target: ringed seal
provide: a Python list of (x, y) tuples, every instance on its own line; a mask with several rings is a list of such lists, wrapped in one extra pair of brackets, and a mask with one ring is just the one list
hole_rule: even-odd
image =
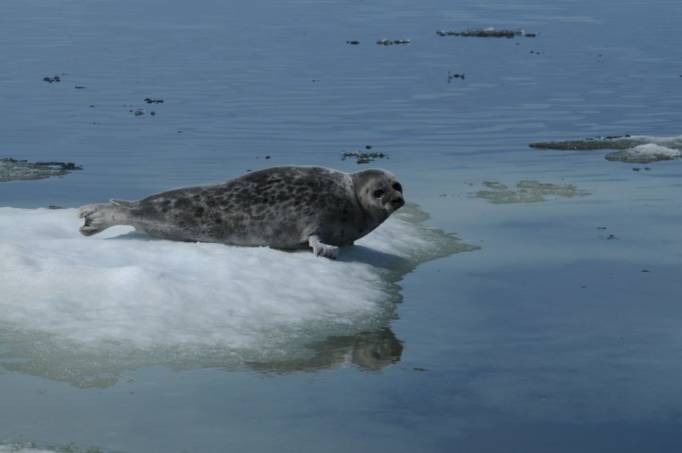
[(351, 174), (323, 167), (302, 167), (288, 166), (260, 170), (217, 185), (182, 188), (155, 194), (137, 201), (113, 200), (109, 203), (87, 205), (81, 208), (80, 215), (85, 221), (79, 232), (88, 237), (114, 225), (130, 225), (154, 237), (182, 241), (213, 242), (243, 246), (268, 246), (279, 249), (294, 249), (311, 247), (315, 255), (336, 258), (339, 247), (350, 245), (373, 230), (404, 204), (401, 185), (392, 174), (384, 170), (372, 169)]

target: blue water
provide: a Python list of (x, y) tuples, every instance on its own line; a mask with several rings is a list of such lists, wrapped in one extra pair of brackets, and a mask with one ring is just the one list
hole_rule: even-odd
[[(682, 447), (681, 322), (680, 162), (652, 163), (650, 171), (632, 171), (633, 166), (603, 160), (604, 151), (578, 153), (531, 150), (528, 142), (618, 134), (679, 135), (682, 116), (682, 63), (678, 33), (682, 7), (679, 1), (460, 1), (221, 1), (5, 0), (0, 4), (0, 44), (4, 62), (0, 76), (0, 157), (78, 162), (85, 169), (61, 178), (0, 184), (0, 207), (74, 206), (114, 198), (132, 199), (177, 186), (221, 181), (267, 165), (320, 164), (349, 171), (364, 168), (340, 156), (367, 145), (390, 156), (376, 164), (399, 175), (409, 198), (432, 216), (430, 223), (482, 248), (422, 265), (400, 282), (403, 297), (389, 328), (403, 346), (399, 361), (376, 372), (322, 358), (322, 364), (284, 372), (185, 366), (138, 366), (100, 387), (84, 388), (68, 378), (69, 362), (60, 370), (0, 371), (0, 443), (91, 446), (107, 451), (341, 451), (606, 452), (675, 451)], [(517, 182), (524, 179), (575, 185), (591, 195), (527, 205), (494, 205), (472, 196), (484, 181)], [(537, 38), (493, 39), (438, 37), (434, 31), (491, 26), (537, 32)], [(409, 46), (377, 47), (380, 38), (413, 40)], [(47, 84), (42, 77), (63, 74), (61, 83)], [(448, 81), (448, 71), (466, 74), (466, 79)], [(144, 97), (162, 98), (164, 104), (145, 105)], [(145, 116), (129, 113), (143, 107)]]

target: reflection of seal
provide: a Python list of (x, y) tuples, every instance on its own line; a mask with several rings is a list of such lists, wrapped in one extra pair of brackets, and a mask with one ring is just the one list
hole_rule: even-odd
[(403, 205), (402, 188), (393, 175), (385, 171), (373, 169), (350, 174), (321, 167), (276, 167), (251, 173), (219, 185), (183, 188), (156, 194), (135, 202), (114, 201), (110, 203), (89, 205), (81, 208), (81, 216), (86, 220), (80, 232), (85, 235), (95, 234), (113, 225), (130, 225), (153, 236), (175, 240), (213, 242), (249, 246), (269, 246), (282, 249), (291, 249), (311, 246), (315, 254), (333, 258), (337, 256), (338, 246), (351, 245), (354, 241), (370, 232), (388, 218), (391, 213)]
[(403, 350), (403, 344), (387, 326), (373, 331), (366, 331), (350, 336), (330, 336), (323, 341), (307, 345), (312, 355), (306, 358), (268, 362), (248, 362), (249, 367), (257, 371), (278, 372), (315, 371), (339, 366), (352, 365), (367, 371), (379, 371), (400, 361)]

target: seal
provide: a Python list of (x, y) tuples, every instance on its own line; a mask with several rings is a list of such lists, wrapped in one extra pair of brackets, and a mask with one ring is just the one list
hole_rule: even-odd
[(395, 211), (404, 205), (403, 188), (392, 173), (378, 169), (371, 169), (350, 174), (329, 168), (288, 166), (260, 170), (217, 185), (182, 188), (155, 194), (137, 201), (113, 200), (109, 203), (87, 205), (81, 208), (80, 215), (85, 221), (79, 232), (89, 237), (115, 225), (129, 225), (154, 237), (181, 241), (221, 243), (242, 246), (264, 246), (288, 250), (310, 247), (316, 256), (336, 258), (339, 247), (352, 245), (354, 241), (373, 231)]

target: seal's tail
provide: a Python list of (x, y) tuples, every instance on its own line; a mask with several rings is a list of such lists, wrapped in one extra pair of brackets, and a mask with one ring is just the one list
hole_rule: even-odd
[(112, 201), (111, 203), (93, 204), (81, 207), (79, 213), (80, 217), (84, 219), (84, 224), (79, 231), (86, 236), (90, 236), (98, 233), (112, 226), (124, 223), (126, 216), (124, 210), (124, 202)]

